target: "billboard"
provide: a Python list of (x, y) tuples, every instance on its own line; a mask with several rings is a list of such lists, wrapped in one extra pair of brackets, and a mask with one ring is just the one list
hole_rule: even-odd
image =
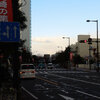
[(12, 22), (13, 20), (13, 13), (12, 4), (12, 0), (0, 0), (0, 22)]

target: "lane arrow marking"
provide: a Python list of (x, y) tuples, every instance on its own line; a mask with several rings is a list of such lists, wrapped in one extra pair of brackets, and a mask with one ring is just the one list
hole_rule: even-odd
[(14, 34), (16, 39), (16, 35), (17, 31), (16, 32), (17, 28), (18, 27), (14, 26)]
[(7, 31), (7, 38), (9, 38), (9, 28), (10, 30), (9, 26), (6, 27)]

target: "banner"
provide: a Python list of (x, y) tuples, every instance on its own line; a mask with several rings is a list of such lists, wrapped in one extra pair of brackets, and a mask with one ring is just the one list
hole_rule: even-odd
[(73, 53), (71, 51), (70, 53), (70, 61), (72, 61), (73, 57)]
[(12, 0), (0, 0), (0, 22), (12, 22), (13, 20), (13, 15), (12, 4)]

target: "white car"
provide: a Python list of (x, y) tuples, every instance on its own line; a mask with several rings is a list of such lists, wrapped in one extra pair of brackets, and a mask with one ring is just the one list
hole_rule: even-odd
[(54, 67), (52, 63), (48, 63), (47, 66), (48, 69), (52, 69)]
[(20, 78), (35, 78), (35, 68), (33, 64), (21, 64), (20, 73)]

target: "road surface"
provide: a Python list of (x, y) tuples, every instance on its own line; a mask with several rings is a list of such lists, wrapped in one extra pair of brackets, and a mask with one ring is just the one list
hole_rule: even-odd
[(65, 69), (46, 69), (48, 70), (42, 69), (37, 69), (36, 72), (36, 79), (29, 79), (21, 80), (22, 98), (22, 100), (100, 100), (100, 73), (95, 72), (81, 71), (69, 71)]

